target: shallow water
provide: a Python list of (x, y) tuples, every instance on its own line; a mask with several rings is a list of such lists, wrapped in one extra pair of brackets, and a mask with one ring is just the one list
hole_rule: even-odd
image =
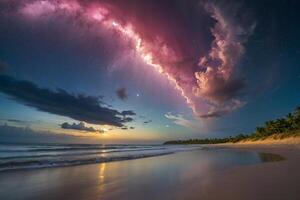
[(124, 160), (128, 160), (149, 157), (169, 154), (182, 151), (201, 149), (204, 147), (200, 146), (180, 146), (172, 145), (174, 146), (160, 145), (99, 145), (77, 144), (38, 144), (24, 145), (0, 144), (0, 172), (9, 170), (28, 169), (55, 167), (77, 165), (108, 162)]
[[(173, 153), (173, 154), (141, 159), (121, 161), (97, 164), (68, 167), (49, 168), (43, 169), (9, 171), (0, 173), (0, 199), (182, 199), (179, 194), (184, 194), (188, 190), (189, 186), (195, 182), (200, 183), (208, 181), (212, 175), (233, 167), (243, 165), (256, 164), (262, 162), (258, 153), (223, 149), (207, 149), (202, 147), (202, 149)], [(174, 147), (165, 147), (168, 148), (176, 148)]]
[(263, 153), (259, 152), (258, 154), (260, 158), (261, 161), (264, 162), (276, 162), (285, 160), (286, 159), (282, 156), (277, 154), (269, 153)]

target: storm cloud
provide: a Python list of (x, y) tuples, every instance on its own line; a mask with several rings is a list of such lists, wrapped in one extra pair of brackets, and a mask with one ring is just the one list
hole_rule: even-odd
[(126, 100), (128, 97), (127, 92), (125, 88), (121, 88), (117, 90), (116, 93), (119, 99), (124, 100)]
[(80, 94), (77, 95), (68, 93), (67, 91), (61, 89), (53, 90), (42, 88), (33, 83), (29, 81), (21, 81), (9, 76), (1, 75), (0, 78), (0, 92), (5, 94), (9, 96), (14, 100), (28, 106), (36, 108), (37, 110), (47, 112), (53, 114), (64, 116), (71, 118), (75, 120), (82, 121), (92, 124), (104, 125), (108, 125), (120, 127), (123, 127), (125, 123), (132, 121), (133, 119), (129, 117), (123, 116), (135, 115), (134, 111), (120, 111), (106, 107), (104, 106), (106, 105), (99, 97)]

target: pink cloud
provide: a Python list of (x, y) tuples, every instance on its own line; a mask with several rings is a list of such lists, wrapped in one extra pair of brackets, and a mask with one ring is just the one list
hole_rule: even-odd
[(21, 10), (21, 12), (25, 15), (34, 17), (38, 17), (42, 15), (50, 13), (56, 10), (56, 6), (52, 3), (46, 0), (44, 1), (36, 1), (31, 3), (25, 4), (25, 5)]
[[(58, 0), (59, 1), (35, 0), (33, 1), (24, 1), (20, 9), (25, 16), (40, 18), (38, 17), (42, 15), (55, 15), (59, 13), (68, 17), (73, 16), (73, 20), (80, 20), (106, 29), (128, 43), (131, 50), (135, 52), (137, 56), (147, 64), (153, 67), (160, 73), (170, 80), (179, 91), (197, 116), (202, 117), (215, 117), (223, 115), (243, 106), (246, 103), (240, 99), (241, 92), (245, 85), (243, 79), (239, 77), (236, 70), (240, 59), (245, 51), (244, 45), (247, 41), (249, 36), (253, 33), (256, 24), (249, 20), (243, 20), (245, 13), (236, 6), (226, 1), (220, 1), (220, 3), (214, 3), (210, 2), (198, 4), (201, 18), (206, 18), (214, 22), (212, 26), (203, 22), (203, 30), (210, 29), (211, 38), (213, 38), (208, 51), (203, 43), (200, 53), (196, 51), (192, 44), (190, 29), (185, 21), (180, 21), (180, 12), (172, 13), (167, 6), (160, 9), (160, 4), (156, 1), (124, 0), (108, 1), (110, 0), (94, 1)], [(204, 36), (198, 35), (202, 42), (207, 40)], [(241, 16), (239, 20), (236, 18), (237, 13)]]

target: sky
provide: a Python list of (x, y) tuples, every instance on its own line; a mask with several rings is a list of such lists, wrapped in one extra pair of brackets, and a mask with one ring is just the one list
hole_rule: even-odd
[(250, 133), (267, 120), (282, 117), (300, 105), (300, 46), (299, 42), (300, 28), (299, 24), (300, 15), (297, 9), (300, 3), (295, 0), (260, 1), (214, 0), (90, 0), (0, 0), (0, 142), (23, 142), (106, 143), (158, 143), (166, 140), (233, 136), (242, 133)]

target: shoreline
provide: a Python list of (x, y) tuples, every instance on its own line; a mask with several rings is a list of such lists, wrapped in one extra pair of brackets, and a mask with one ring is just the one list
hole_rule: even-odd
[(265, 137), (257, 138), (253, 138), (245, 136), (244, 137), (243, 135), (244, 139), (236, 139), (237, 135), (235, 138), (219, 138), (207, 139), (209, 138), (203, 139), (198, 139), (180, 140), (176, 140), (166, 141), (162, 144), (167, 145), (207, 145), (228, 144), (278, 144), (300, 144), (300, 133), (296, 133), (298, 134), (291, 134), (287, 135), (283, 134), (275, 134)]
[[(220, 147), (226, 149), (242, 150), (255, 152), (260, 153), (271, 153), (280, 155), (287, 158), (287, 160), (291, 157), (293, 161), (294, 160), (300, 159), (300, 144), (296, 143), (291, 143), (288, 141), (275, 142), (271, 141), (256, 141), (252, 142), (248, 142), (234, 143), (214, 144), (211, 146)], [(294, 152), (298, 152), (295, 156)]]
[(39, 166), (33, 166), (21, 168), (2, 169), (0, 169), (0, 174), (2, 173), (20, 171), (26, 171), (42, 169), (61, 168), (73, 167), (87, 165), (100, 164), (105, 163), (118, 162), (134, 160), (142, 159), (146, 158), (157, 157), (172, 154), (177, 153), (175, 152), (167, 152), (169, 153), (164, 153), (149, 155), (145, 155), (138, 157), (126, 158), (122, 158), (112, 159), (104, 161), (95, 161), (93, 160), (85, 162), (72, 164), (58, 165)]
[[(298, 172), (300, 165), (300, 145), (290, 144), (217, 144), (219, 145), (208, 145), (216, 148), (219, 153), (228, 152), (221, 149), (230, 149), (242, 153), (240, 157), (244, 157), (243, 152), (250, 152), (276, 154), (284, 157), (285, 159), (281, 161), (271, 162), (262, 162), (250, 164), (235, 165), (219, 170), (212, 170), (213, 166), (209, 163), (205, 163), (201, 155), (205, 156), (216, 151), (203, 150), (188, 152), (181, 152), (162, 156), (116, 162), (44, 169), (15, 171), (11, 171), (7, 173), (0, 173), (0, 197), (4, 199), (97, 199), (113, 200), (116, 199), (176, 199), (192, 199), (214, 200), (218, 199), (247, 200), (284, 199), (295, 200), (300, 199), (300, 195), (297, 187), (300, 183), (300, 173)], [(231, 154), (227, 154), (218, 156), (214, 154), (213, 158), (220, 163), (232, 159)], [(15, 193), (17, 187), (19, 192)], [(203, 170), (209, 170), (204, 173)]]
[[(241, 199), (245, 200), (258, 199), (286, 199), (293, 200), (300, 199), (299, 187), (300, 183), (300, 175), (299, 171), (300, 163), (300, 147), (299, 143), (290, 143), (287, 139), (281, 143), (277, 142), (273, 143), (269, 141), (265, 143), (261, 142), (226, 144), (220, 144), (215, 146), (226, 148), (224, 149), (233, 149), (249, 151), (260, 153), (265, 153), (278, 155), (282, 156), (285, 160), (273, 162), (268, 162), (252, 166), (239, 166), (226, 171), (226, 172), (217, 176), (210, 184), (214, 185), (214, 190), (222, 189), (222, 194), (216, 193), (212, 199)], [(237, 186), (237, 182), (243, 191), (235, 191), (233, 186)], [(233, 194), (228, 191), (235, 192)]]

